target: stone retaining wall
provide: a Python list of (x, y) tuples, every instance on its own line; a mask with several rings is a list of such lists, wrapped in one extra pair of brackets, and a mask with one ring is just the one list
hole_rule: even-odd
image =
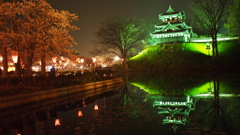
[(0, 99), (0, 110), (1, 110), (13, 107), (27, 104), (37, 102), (54, 98), (61, 97), (74, 94), (77, 93), (81, 93), (85, 95), (90, 94), (98, 93), (103, 90), (97, 88), (104, 88), (108, 89), (111, 88), (115, 88), (116, 83), (118, 85), (122, 83), (122, 78), (113, 78), (115, 79), (101, 81), (88, 83), (84, 84), (77, 85), (61, 88), (47, 90), (32, 92), (15, 95), (8, 96), (2, 97)]

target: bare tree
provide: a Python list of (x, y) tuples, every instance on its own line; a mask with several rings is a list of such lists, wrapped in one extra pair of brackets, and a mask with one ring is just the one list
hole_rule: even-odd
[(103, 21), (100, 28), (96, 33), (96, 38), (95, 42), (102, 51), (95, 51), (97, 52), (101, 52), (105, 54), (113, 54), (117, 55), (124, 60), (123, 61), (123, 62), (125, 70), (128, 70), (128, 63), (127, 65), (128, 57), (129, 53), (132, 48), (134, 48), (140, 44), (136, 44), (145, 38), (145, 32), (142, 25), (141, 20), (135, 18), (129, 19), (124, 18), (120, 17), (110, 17)]
[(206, 33), (207, 34), (211, 36), (212, 40), (212, 49), (213, 59), (217, 59), (219, 54), (218, 53), (217, 35), (220, 29), (221, 28), (222, 28), (227, 19), (228, 14), (229, 12), (229, 8), (231, 4), (231, 0), (195, 0), (191, 5), (190, 7), (192, 12), (193, 18), (193, 20), (197, 27), (205, 31)]

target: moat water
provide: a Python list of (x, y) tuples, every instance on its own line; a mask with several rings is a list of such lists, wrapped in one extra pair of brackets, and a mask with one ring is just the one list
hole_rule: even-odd
[(171, 135), (175, 134), (182, 135), (202, 135), (221, 134), (223, 135), (240, 134), (239, 121), (240, 123), (240, 83), (240, 74), (236, 73), (220, 74), (180, 74), (154, 73), (156, 74), (130, 75), (124, 78), (123, 86), (100, 94), (90, 96), (86, 95), (82, 96), (76, 96), (67, 100), (57, 101), (59, 100), (50, 100), (8, 109), (9, 110), (1, 110), (0, 115), (0, 135), (91, 135)]

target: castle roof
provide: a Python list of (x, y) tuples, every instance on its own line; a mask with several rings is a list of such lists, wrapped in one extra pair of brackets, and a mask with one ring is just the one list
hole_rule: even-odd
[[(160, 29), (156, 30), (155, 31), (153, 34), (170, 33), (182, 32), (185, 31), (189, 29), (190, 31), (191, 27), (188, 26), (184, 23), (177, 23), (173, 24), (169, 22), (168, 23), (164, 25), (159, 25), (154, 27), (157, 28), (157, 27)], [(173, 28), (175, 31), (172, 31)]]
[(175, 12), (172, 8), (170, 4), (169, 7), (169, 8), (166, 13), (170, 13)]
[(166, 12), (166, 13), (161, 14), (163, 15), (176, 14), (180, 13), (178, 11), (174, 11), (172, 7), (171, 6), (170, 4), (169, 7), (167, 11)]

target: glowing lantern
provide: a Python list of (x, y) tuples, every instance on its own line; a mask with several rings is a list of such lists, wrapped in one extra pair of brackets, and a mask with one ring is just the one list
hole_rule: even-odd
[(17, 135), (21, 135), (19, 132)]
[(57, 57), (53, 57), (52, 59), (54, 64), (55, 63), (57, 62)]
[(77, 57), (76, 62), (80, 63), (80, 58), (78, 58)]
[(115, 55), (114, 60), (118, 61), (120, 59), (117, 55), (116, 57)]
[(84, 106), (85, 102), (85, 101), (83, 101), (82, 103)]
[(17, 63), (18, 61), (18, 55), (12, 55), (12, 59), (14, 63)]
[(92, 60), (95, 64), (96, 61), (96, 58), (93, 57)]
[(61, 125), (60, 122), (59, 118), (58, 120), (57, 118), (55, 121), (55, 126), (57, 126)]
[(98, 110), (98, 105), (95, 105), (94, 108), (94, 110)]
[(78, 116), (81, 117), (82, 115), (82, 111), (78, 111)]
[(84, 59), (79, 60), (82, 62), (80, 63), (84, 63)]

